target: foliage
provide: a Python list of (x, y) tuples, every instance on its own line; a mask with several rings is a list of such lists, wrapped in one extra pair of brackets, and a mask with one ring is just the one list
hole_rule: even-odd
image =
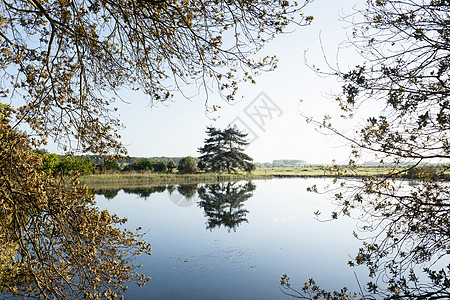
[(197, 164), (198, 168), (202, 171), (205, 171), (207, 167), (207, 165), (205, 161), (201, 160), (199, 160)]
[(42, 154), (42, 159), (43, 165), (42, 167), (43, 171), (44, 171), (50, 174), (54, 174), (59, 171), (58, 170), (59, 158), (57, 154), (51, 153), (46, 153)]
[[(50, 174), (55, 174), (59, 173), (66, 174), (71, 174), (77, 172), (82, 175), (87, 175), (92, 174), (96, 166), (92, 163), (91, 159), (83, 157), (69, 155), (65, 155), (60, 157), (56, 154), (47, 152), (39, 153), (39, 151), (35, 151), (38, 155), (42, 157), (42, 170)], [(113, 168), (114, 167), (112, 162), (105, 162), (101, 169)]]
[[(167, 165), (170, 161), (171, 160), (176, 164), (183, 158), (181, 157), (167, 157), (163, 156), (161, 157), (150, 157), (146, 158), (148, 159), (155, 162), (163, 162)], [(131, 157), (130, 159), (137, 159), (139, 158), (135, 158)]]
[(155, 162), (153, 166), (153, 171), (156, 172), (165, 172), (167, 171), (167, 167), (165, 163), (163, 162)]
[(167, 164), (167, 171), (170, 173), (177, 167), (175, 163), (171, 158)]
[(253, 171), (255, 168), (254, 164), (252, 163), (253, 159), (243, 152), (243, 147), (249, 143), (245, 139), (248, 135), (241, 132), (235, 127), (228, 127), (224, 130), (217, 129), (213, 127), (208, 127), (206, 132), (209, 137), (204, 140), (205, 145), (198, 150), (203, 155), (199, 158), (203, 160), (212, 171), (217, 172), (227, 171), (229, 173), (239, 168), (249, 172)]
[(31, 150), (30, 143), (24, 135), (12, 129), (8, 122), (11, 115), (9, 108), (3, 107), (0, 116), (0, 240), (2, 247), (0, 254), (0, 294), (7, 297), (53, 299), (92, 299), (100, 297), (113, 298), (125, 289), (123, 284), (130, 280), (137, 280), (139, 284), (145, 284), (149, 279), (134, 272), (134, 266), (130, 261), (133, 257), (150, 251), (150, 245), (141, 240), (142, 235), (126, 230), (117, 229), (117, 225), (123, 224), (126, 220), (94, 207), (94, 200), (86, 188), (80, 186), (76, 177), (67, 181), (62, 177), (45, 171), (42, 157)]
[(270, 167), (297, 167), (306, 165), (306, 161), (300, 160), (288, 160), (284, 159), (282, 160), (273, 160), (273, 161)]
[(136, 194), (140, 197), (144, 198), (146, 200), (151, 194), (156, 193), (161, 193), (165, 191), (166, 187), (164, 186), (155, 186), (157, 187), (152, 187), (148, 188), (144, 187), (132, 188), (125, 188), (121, 189), (126, 193), (129, 194)]
[(343, 288), (341, 291), (337, 291), (329, 292), (320, 288), (312, 278), (306, 283), (302, 286), (301, 290), (293, 288), (290, 282), (290, 278), (286, 274), (282, 276), (280, 281), (281, 285), (281, 289), (283, 293), (294, 298), (305, 299), (311, 299), (340, 300), (348, 300), (357, 298), (357, 294), (355, 293), (348, 292), (347, 288)]
[(101, 164), (96, 164), (95, 167), (95, 171), (96, 173), (115, 172), (121, 171), (121, 167), (117, 161), (115, 160), (103, 160), (103, 163)]
[(253, 163), (247, 163), (246, 165), (245, 163), (244, 170), (249, 173), (250, 173), (256, 170), (256, 165)]
[(248, 210), (244, 209), (244, 202), (253, 196), (252, 192), (257, 188), (252, 182), (246, 182), (246, 184), (226, 182), (228, 183), (211, 184), (207, 184), (199, 189), (198, 193), (201, 200), (197, 204), (204, 209), (205, 216), (208, 217), (207, 229), (213, 230), (215, 228), (219, 228), (223, 225), (228, 231), (232, 230), (236, 231), (237, 227), (244, 222), (248, 222), (246, 217)]
[(430, 179), (434, 181), (441, 179), (448, 179), (448, 175), (443, 173), (449, 168), (447, 166), (439, 165), (426, 165), (424, 166), (419, 166), (409, 167), (408, 170), (405, 175), (406, 178), (416, 179), (420, 180), (428, 177)]
[(106, 199), (111, 200), (115, 198), (118, 194), (120, 190), (121, 189), (117, 189), (103, 188), (105, 189), (99, 188), (90, 188), (90, 192), (95, 195), (103, 195)]
[(198, 189), (198, 185), (196, 184), (182, 184), (177, 186), (177, 191), (186, 198), (189, 199), (190, 199), (196, 195)]
[(126, 165), (122, 170), (123, 171), (153, 171), (153, 169), (155, 164), (156, 163), (147, 159), (139, 159), (130, 164)]
[(193, 174), (198, 172), (199, 171), (195, 160), (193, 157), (189, 156), (188, 157), (182, 158), (179, 163), (177, 167), (179, 173), (184, 174)]
[(352, 71), (339, 73), (344, 82), (342, 95), (337, 99), (344, 111), (352, 111), (362, 101), (371, 99), (384, 102), (385, 108), (380, 115), (370, 117), (363, 128), (357, 132), (359, 139), (353, 139), (354, 146), (376, 152), (381, 160), (387, 156), (394, 162), (410, 163), (412, 161), (424, 161), (434, 158), (445, 159), (449, 157), (448, 139), (450, 106), (447, 99), (450, 91), (448, 80), (450, 65), (448, 58), (449, 35), (448, 22), (450, 6), (446, 1), (422, 1), (408, 0), (406, 1), (370, 1), (368, 11), (361, 12), (365, 17), (366, 22), (356, 24), (354, 45), (368, 57), (366, 64), (357, 66)]
[[(341, 189), (335, 193), (335, 199), (340, 205), (340, 210), (334, 213), (334, 217), (341, 215), (359, 215), (362, 232), (354, 234), (365, 241), (350, 265), (362, 264), (368, 267), (372, 281), (368, 283), (366, 299), (441, 299), (450, 297), (450, 278), (448, 260), (450, 245), (448, 230), (450, 223), (450, 191), (448, 182), (439, 180), (448, 167), (439, 169), (426, 166), (431, 162), (447, 163), (450, 156), (449, 138), (450, 132), (449, 78), (450, 72), (450, 33), (449, 29), (450, 5), (449, 1), (431, 0), (378, 1), (368, 1), (368, 8), (360, 11), (363, 21), (356, 23), (352, 43), (365, 58), (366, 62), (347, 72), (335, 69), (335, 73), (343, 81), (342, 92), (337, 98), (346, 117), (351, 116), (363, 102), (378, 101), (383, 104), (383, 110), (370, 117), (364, 125), (351, 133), (343, 133), (333, 127), (328, 116), (320, 125), (345, 138), (353, 144), (352, 158), (349, 163), (350, 172), (356, 168), (355, 163), (362, 154), (372, 153), (378, 160), (391, 168), (387, 175), (380, 177), (371, 176), (363, 178), (358, 182), (341, 182)], [(417, 179), (413, 185), (399, 178), (411, 175)], [(351, 16), (351, 20), (358, 20), (358, 13)], [(336, 167), (340, 174), (344, 173), (343, 168)]]
[(141, 160), (135, 163), (135, 170), (146, 171), (153, 171), (154, 166), (155, 164), (156, 163), (147, 159), (143, 159), (145, 160)]
[(93, 170), (94, 170), (94, 166), (90, 160), (82, 157), (78, 157), (69, 155), (65, 155), (65, 156), (58, 160), (58, 162), (55, 167), (57, 168), (52, 172), (58, 171), (56, 172), (61, 172), (63, 174), (69, 174), (73, 172), (77, 172), (81, 174), (92, 174)]
[[(132, 233), (114, 228), (125, 221), (104, 211), (100, 212), (93, 205), (92, 197), (75, 181), (69, 186), (53, 172), (53, 162), (43, 165), (42, 158), (30, 151), (29, 140), (10, 129), (26, 124), (30, 129), (31, 142), (34, 147), (42, 145), (50, 137), (66, 151), (99, 154), (123, 154), (125, 150), (119, 141), (120, 137), (117, 130), (122, 126), (116, 118), (114, 103), (121, 88), (140, 90), (150, 97), (151, 101), (163, 101), (171, 98), (174, 91), (184, 93), (191, 82), (201, 84), (207, 94), (211, 87), (217, 88), (228, 102), (234, 99), (239, 81), (254, 81), (253, 77), (258, 70), (273, 70), (276, 66), (276, 57), (266, 57), (252, 61), (251, 56), (290, 23), (307, 24), (313, 19), (299, 13), (302, 6), (282, 0), (190, 1), (179, 0), (159, 1), (101, 1), (69, 0), (53, 1), (31, 0), (3, 0), (0, 5), (0, 78), (0, 96), (13, 106), (6, 115), (0, 114), (1, 130), (0, 203), (1, 243), (9, 249), (1, 251), (1, 291), (20, 297), (30, 295), (40, 298), (77, 299), (103, 296), (111, 298), (124, 282), (134, 277), (126, 257), (150, 249), (145, 243), (138, 241)], [(73, 157), (67, 157), (62, 163), (63, 169), (68, 169), (80, 162)], [(9, 127), (7, 119), (16, 122)]]
[(0, 61), (2, 82), (0, 88), (0, 96), (18, 98), (14, 102), (19, 122), (24, 121), (43, 139), (50, 135), (66, 149), (75, 149), (83, 152), (102, 153), (123, 148), (118, 141), (119, 136), (116, 130), (120, 125), (114, 114), (116, 109), (112, 106), (120, 88), (125, 87), (144, 92), (154, 101), (163, 101), (171, 98), (174, 91), (184, 91), (187, 85), (192, 82), (202, 84), (206, 92), (214, 85), (228, 101), (233, 100), (239, 81), (254, 81), (254, 70), (273, 70), (276, 66), (276, 57), (264, 57), (254, 60), (250, 57), (289, 24), (307, 25), (313, 17), (303, 16), (297, 3), (281, 0), (272, 1), (260, 0), (206, 1), (202, 0), (188, 1), (180, 0), (158, 1), (90, 1), (80, 0), (46, 1), (6, 0), (1, 3), (0, 34), (2, 40)]
[(140, 160), (136, 160), (132, 163), (125, 166), (122, 170), (123, 171), (136, 171), (140, 172), (145, 171), (160, 172), (164, 172), (168, 169), (165, 163), (160, 161), (158, 162), (152, 161), (148, 159), (138, 159)]

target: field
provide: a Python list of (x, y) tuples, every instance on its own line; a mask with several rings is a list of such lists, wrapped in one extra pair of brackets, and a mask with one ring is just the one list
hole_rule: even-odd
[[(331, 167), (315, 165), (299, 167), (289, 167), (267, 168), (259, 168), (254, 171), (252, 175), (260, 176), (299, 177), (310, 177), (329, 176), (333, 176), (337, 175), (337, 170)], [(356, 168), (355, 170), (351, 170), (345, 169), (341, 170), (343, 176), (373, 176), (386, 174), (389, 172), (389, 168), (383, 167), (365, 167), (361, 166)]]

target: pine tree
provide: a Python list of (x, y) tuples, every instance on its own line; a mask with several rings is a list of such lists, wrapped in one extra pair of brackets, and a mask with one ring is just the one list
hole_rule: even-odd
[(249, 144), (246, 140), (247, 134), (240, 132), (236, 126), (232, 127), (229, 126), (224, 130), (217, 129), (213, 127), (208, 127), (206, 132), (209, 137), (205, 139), (205, 145), (198, 150), (203, 155), (199, 158), (204, 161), (212, 171), (220, 172), (225, 171), (229, 173), (238, 169), (243, 169), (247, 171), (250, 171), (254, 169), (253, 159), (243, 152), (243, 147)]

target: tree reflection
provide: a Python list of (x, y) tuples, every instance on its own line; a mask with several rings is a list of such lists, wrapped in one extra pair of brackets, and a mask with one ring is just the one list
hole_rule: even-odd
[(133, 260), (142, 253), (150, 254), (150, 245), (142, 239), (143, 234), (135, 234), (131, 231), (119, 229), (115, 226), (124, 224), (126, 220), (90, 205), (65, 208), (63, 213), (55, 212), (50, 216), (44, 211), (42, 217), (28, 218), (16, 227), (22, 227), (23, 231), (18, 230), (12, 231), (10, 226), (1, 226), (0, 233), (0, 299), (28, 299), (32, 298), (41, 299), (113, 299), (128, 289), (125, 284), (130, 281), (135, 281), (140, 285), (145, 284), (150, 278), (143, 275), (138, 275)]
[[(253, 183), (249, 182), (245, 183), (227, 182), (226, 183), (210, 184), (206, 184), (199, 188), (199, 184), (190, 184), (172, 185), (147, 188), (121, 188), (125, 193), (134, 194), (146, 199), (153, 193), (168, 191), (169, 196), (174, 204), (178, 206), (187, 206), (192, 205), (191, 199), (198, 193), (200, 200), (197, 205), (202, 208), (207, 219), (207, 229), (211, 230), (222, 225), (229, 230), (235, 230), (242, 222), (249, 222), (246, 218), (248, 210), (244, 209), (244, 202), (250, 198), (256, 187)], [(116, 195), (120, 189), (115, 190), (105, 189), (107, 190), (97, 189), (92, 193), (104, 195), (107, 199), (111, 199)], [(175, 190), (179, 193), (178, 197), (172, 197)]]
[(429, 175), (425, 174), (417, 179), (414, 184), (410, 185), (401, 180), (389, 178), (367, 178), (359, 185), (346, 184), (347, 188), (336, 194), (336, 200), (353, 198), (352, 202), (340, 200), (340, 212), (335, 212), (335, 216), (343, 215), (356, 216), (360, 222), (359, 232), (354, 234), (364, 242), (354, 259), (348, 262), (350, 266), (365, 265), (368, 269), (371, 280), (358, 296), (340, 292), (328, 292), (319, 288), (313, 280), (305, 284), (301, 290), (296, 290), (290, 285), (288, 276), (283, 276), (281, 283), (285, 293), (297, 298), (308, 299), (316, 299), (320, 298), (337, 299), (450, 299), (450, 190), (448, 182), (431, 180)]
[(253, 196), (252, 191), (254, 191), (256, 187), (253, 183), (249, 182), (245, 183), (236, 183), (226, 182), (228, 183), (208, 184), (202, 187), (197, 191), (201, 199), (198, 203), (199, 207), (203, 208), (205, 216), (208, 218), (207, 225), (207, 229), (211, 230), (222, 225), (230, 231), (232, 229), (235, 231), (240, 224), (247, 221), (246, 217), (248, 210), (244, 209), (244, 202)]
[(177, 191), (182, 195), (188, 199), (190, 199), (194, 197), (198, 189), (198, 185), (196, 184), (184, 184), (182, 185), (178, 185), (177, 187)]
[[(358, 201), (352, 205), (358, 207), (363, 213), (360, 218), (363, 222), (362, 233), (365, 240), (370, 239), (363, 244), (354, 260), (348, 263), (352, 265), (366, 265), (373, 280), (367, 284), (367, 291), (375, 295), (382, 296), (386, 299), (450, 299), (450, 282), (448, 261), (450, 246), (450, 191), (447, 183), (435, 181), (428, 176), (420, 176), (414, 185), (407, 186), (401, 181), (394, 179), (367, 179), (362, 187), (349, 190)], [(377, 186), (373, 193), (366, 190), (371, 186)], [(344, 205), (343, 210), (349, 209)], [(360, 192), (364, 189), (364, 195)]]
[(172, 195), (175, 190), (176, 190), (176, 186), (174, 185), (167, 185), (166, 190), (168, 191), (169, 195)]
[(123, 191), (127, 194), (133, 194), (137, 195), (145, 200), (151, 196), (151, 194), (156, 193), (161, 193), (165, 191), (166, 190), (166, 186), (158, 186), (154, 187), (142, 187), (126, 188), (122, 188)]
[(166, 186), (158, 186), (154, 187), (136, 187), (114, 188), (94, 188), (90, 189), (91, 193), (97, 195), (101, 195), (105, 197), (106, 199), (111, 200), (115, 198), (120, 190), (123, 190), (124, 193), (129, 194), (133, 194), (137, 195), (142, 198), (146, 199), (150, 197), (152, 193), (161, 193), (165, 191), (166, 190)]
[(101, 195), (105, 197), (106, 199), (111, 200), (115, 198), (120, 190), (121, 189), (115, 189), (101, 188), (97, 188), (95, 189), (91, 189), (91, 193), (95, 195)]
[(95, 206), (94, 196), (81, 184), (76, 176), (64, 176), (46, 171), (42, 157), (32, 151), (30, 143), (26, 137), (9, 126), (7, 119), (0, 116), (0, 282), (0, 298), (27, 299), (33, 298), (44, 299), (113, 299), (126, 289), (125, 282), (136, 281), (141, 285), (147, 282), (150, 278), (138, 274), (132, 260), (143, 253), (150, 254), (150, 244), (143, 240), (143, 235), (120, 227), (127, 221)]

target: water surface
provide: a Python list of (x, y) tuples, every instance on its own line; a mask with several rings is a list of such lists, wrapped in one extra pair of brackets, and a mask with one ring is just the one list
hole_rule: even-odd
[(132, 190), (125, 189), (96, 196), (98, 206), (127, 217), (129, 221), (126, 226), (131, 229), (141, 226), (147, 233), (146, 238), (152, 245), (152, 256), (141, 256), (138, 262), (144, 264), (140, 271), (153, 278), (144, 287), (138, 288), (131, 284), (125, 295), (125, 299), (290, 299), (280, 291), (280, 277), (286, 273), (291, 277), (291, 282), (300, 287), (312, 276), (323, 289), (332, 290), (348, 286), (351, 290), (358, 291), (354, 270), (361, 281), (365, 274), (364, 270), (349, 268), (346, 263), (357, 251), (360, 244), (352, 235), (356, 222), (348, 217), (328, 222), (319, 222), (313, 213), (318, 210), (328, 216), (334, 207), (325, 196), (306, 192), (306, 188), (314, 184), (322, 186), (332, 183), (329, 179), (305, 179), (278, 179), (210, 185), (205, 184)]

